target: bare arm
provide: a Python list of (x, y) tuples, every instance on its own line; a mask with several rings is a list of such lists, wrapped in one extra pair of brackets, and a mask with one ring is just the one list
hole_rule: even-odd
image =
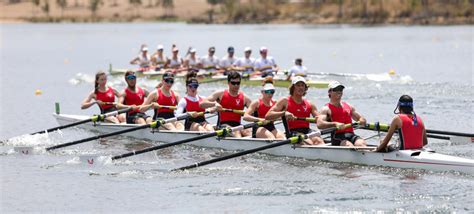
[(356, 110), (353, 106), (351, 106), (352, 114), (352, 119), (356, 121), (362, 126), (364, 126), (366, 123), (366, 119), (358, 112)]
[(256, 122), (262, 120), (262, 118), (260, 118), (253, 116), (253, 114), (257, 109), (259, 102), (257, 99), (256, 101), (252, 102), (245, 112), (243, 118), (243, 120), (250, 122)]
[(149, 93), (144, 102), (139, 108), (141, 112), (145, 112), (149, 110), (153, 105), (154, 101), (155, 103), (157, 99), (157, 91), (153, 91), (152, 93)]
[(217, 91), (215, 92), (201, 102), (199, 106), (202, 108), (208, 108), (213, 107), (220, 104), (217, 103), (218, 100), (220, 100), (223, 94), (223, 91)]
[[(284, 115), (290, 112), (286, 112), (288, 100), (285, 96), (285, 98), (281, 98), (268, 112), (265, 117), (266, 120), (274, 120), (279, 119)], [(291, 112), (290, 114), (292, 115)]]
[(132, 64), (137, 64), (139, 60), (139, 59), (140, 58), (137, 57), (133, 58), (130, 62), (130, 64), (134, 65)]
[(400, 128), (401, 128), (402, 122), (398, 115), (393, 118), (389, 129), (386, 136), (384, 138), (380, 143), (376, 150), (377, 152), (381, 152), (386, 151), (387, 146), (396, 130)]
[(337, 127), (338, 124), (342, 124), (340, 123), (334, 122), (330, 122), (328, 117), (331, 115), (331, 111), (328, 106), (323, 106), (317, 120), (317, 124), (318, 128), (324, 129), (333, 127)]
[(93, 105), (97, 103), (98, 102), (94, 101), (93, 102), (93, 98), (95, 100), (95, 98), (95, 94), (93, 90), (82, 102), (81, 105), (81, 109), (86, 109)]

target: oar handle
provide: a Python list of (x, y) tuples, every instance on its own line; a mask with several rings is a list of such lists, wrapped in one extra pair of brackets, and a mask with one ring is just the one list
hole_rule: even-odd
[(246, 112), (242, 110), (230, 109), (224, 108), (220, 111), (223, 112), (231, 112), (236, 113), (242, 115)]
[(316, 123), (317, 122), (317, 118), (312, 118), (308, 117), (308, 118), (301, 117), (297, 117), (296, 120), (300, 120), (305, 121), (312, 123)]
[(158, 108), (163, 109), (167, 109), (176, 110), (177, 108), (177, 106), (171, 106), (159, 105), (158, 103)]

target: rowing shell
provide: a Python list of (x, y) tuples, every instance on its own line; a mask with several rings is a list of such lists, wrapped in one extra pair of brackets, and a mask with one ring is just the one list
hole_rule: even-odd
[[(416, 150), (402, 150), (383, 153), (373, 152), (374, 147), (362, 148), (358, 148), (339, 146), (331, 146), (327, 144), (319, 146), (299, 145), (286, 145), (262, 151), (264, 153), (279, 156), (295, 157), (313, 160), (323, 160), (333, 162), (339, 162), (400, 168), (406, 168), (421, 169), (435, 171), (456, 171), (474, 175), (474, 160), (470, 159), (436, 153), (432, 151)], [(210, 138), (194, 141), (189, 143), (198, 146), (231, 150), (247, 150), (268, 144), (275, 141), (265, 139), (243, 138), (234, 138), (230, 137), (224, 139)], [(168, 143), (201, 135), (207, 132), (179, 131), (154, 131), (147, 129), (125, 133), (124, 135), (135, 138)], [(101, 123), (94, 125), (91, 123), (78, 126), (88, 130), (104, 133), (108, 133), (133, 127), (138, 125), (132, 124), (113, 124)], [(87, 119), (87, 116), (59, 114), (53, 114), (60, 125), (64, 125), (81, 120)]]

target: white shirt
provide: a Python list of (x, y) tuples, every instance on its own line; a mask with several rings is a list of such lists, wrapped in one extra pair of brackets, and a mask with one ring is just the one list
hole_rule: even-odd
[(260, 58), (258, 58), (255, 62), (255, 68), (259, 70), (266, 71), (268, 72), (273, 70), (273, 67), (276, 66), (276, 63), (272, 56), (267, 56), (266, 59)]
[(203, 67), (204, 69), (213, 68), (217, 67), (219, 64), (219, 60), (218, 58), (214, 56), (210, 57), (208, 54), (200, 59)]
[(191, 56), (188, 56), (186, 59), (188, 63), (188, 66), (192, 68), (196, 68), (199, 62), (199, 58), (196, 54), (195, 59), (192, 59)]
[(171, 68), (179, 68), (181, 66), (182, 62), (182, 58), (179, 56), (177, 56), (177, 59), (173, 59), (171, 56), (168, 60), (170, 60), (170, 64), (168, 66)]
[(143, 56), (143, 54), (139, 54), (138, 56), (139, 62), (139, 66), (143, 68), (143, 67), (147, 67), (149, 66), (151, 61), (150, 60), (150, 55), (148, 54), (145, 55), (147, 56)]
[(196, 97), (192, 97), (188, 95), (185, 96), (185, 97), (181, 98), (177, 106), (176, 115), (181, 115), (185, 113), (185, 109), (186, 109), (187, 102), (185, 98), (186, 97), (188, 99), (193, 102), (198, 102), (199, 100), (199, 98), (204, 99), (205, 97), (198, 95)]
[(306, 76), (307, 72), (307, 68), (304, 66), (296, 65), (292, 67), (291, 67), (289, 71), (288, 76), (294, 75), (296, 76), (300, 75), (301, 76)]
[(255, 59), (250, 57), (251, 58), (247, 58), (244, 57), (240, 58), (234, 62), (234, 66), (247, 68), (251, 68), (253, 69), (255, 65)]
[(228, 68), (232, 66), (236, 60), (236, 58), (234, 57), (225, 56), (221, 59), (220, 64), (220, 66), (224, 68)]

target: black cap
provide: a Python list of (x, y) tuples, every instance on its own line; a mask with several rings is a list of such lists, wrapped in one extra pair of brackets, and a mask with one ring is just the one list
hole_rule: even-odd
[(209, 49), (209, 51), (215, 51), (215, 47), (213, 46), (212, 45)]
[(186, 83), (186, 85), (193, 85), (191, 84), (199, 85), (199, 83), (197, 79), (193, 78), (189, 79)]
[(234, 47), (230, 46), (229, 46), (227, 50), (227, 52), (234, 52)]

